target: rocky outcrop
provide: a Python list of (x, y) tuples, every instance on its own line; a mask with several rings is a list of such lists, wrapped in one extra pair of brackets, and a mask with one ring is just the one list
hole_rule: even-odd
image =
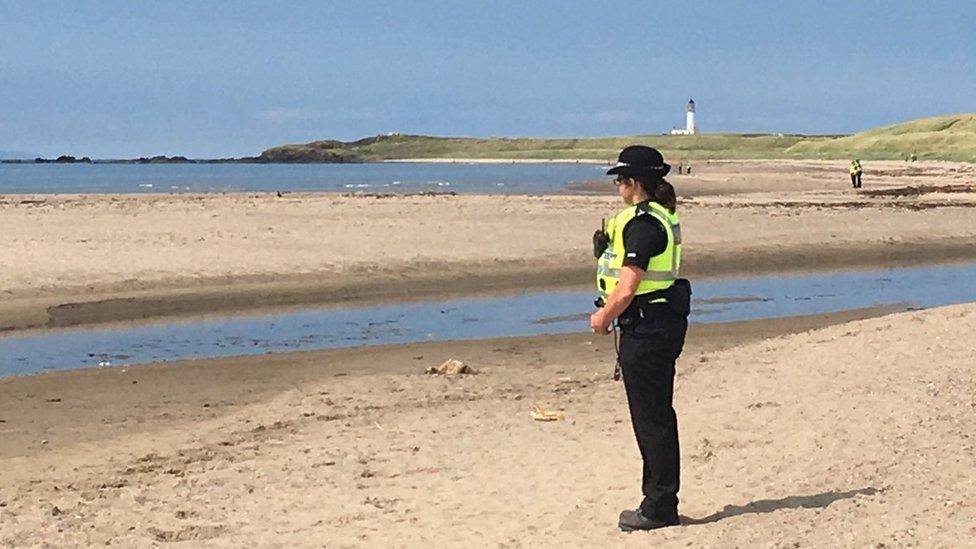
[(148, 164), (161, 164), (184, 163), (193, 163), (194, 161), (182, 156), (177, 156), (169, 157), (161, 155), (150, 157), (142, 157), (135, 159), (126, 161), (127, 163)]
[(87, 157), (77, 158), (70, 155), (62, 155), (54, 159), (48, 159), (39, 157), (34, 159), (34, 163), (57, 163), (61, 164), (66, 163), (92, 163), (91, 158)]
[(346, 144), (340, 141), (328, 140), (326, 141), (317, 141), (302, 145), (285, 145), (265, 150), (258, 158), (259, 162), (274, 163), (356, 163), (365, 161), (359, 154), (345, 149)]

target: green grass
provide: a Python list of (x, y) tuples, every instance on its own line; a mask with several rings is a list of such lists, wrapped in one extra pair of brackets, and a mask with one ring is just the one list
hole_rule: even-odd
[(546, 159), (561, 160), (579, 159), (613, 161), (624, 146), (635, 144), (643, 144), (657, 147), (670, 159), (767, 158), (789, 158), (788, 148), (804, 140), (820, 141), (828, 138), (780, 135), (700, 134), (692, 136), (630, 136), (564, 139), (520, 138), (471, 138), (406, 135), (380, 136), (347, 143), (322, 141), (299, 145), (286, 145), (269, 149), (262, 154), (262, 158), (272, 161), (333, 161), (341, 157), (361, 161), (375, 161), (395, 159), (452, 158)]
[(913, 153), (920, 159), (934, 159), (976, 162), (976, 113), (964, 113), (916, 120), (899, 124), (878, 128), (848, 136), (821, 142), (799, 142), (788, 149), (788, 153), (808, 158), (844, 159), (857, 157), (863, 159), (901, 159)]
[(689, 136), (646, 135), (591, 138), (476, 138), (405, 135), (377, 136), (351, 142), (329, 140), (270, 148), (262, 153), (261, 159), (273, 162), (345, 162), (435, 158), (476, 159), (480, 158), (572, 160), (577, 159), (614, 161), (621, 148), (633, 144), (643, 144), (656, 147), (671, 161), (710, 159), (846, 159), (856, 157), (867, 159), (900, 159), (914, 151), (920, 159), (943, 159), (976, 162), (976, 114), (960, 114), (913, 121), (846, 136), (814, 136), (771, 134), (701, 134)]

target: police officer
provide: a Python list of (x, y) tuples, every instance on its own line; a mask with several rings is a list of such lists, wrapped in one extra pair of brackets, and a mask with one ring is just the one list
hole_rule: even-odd
[(614, 176), (618, 193), (627, 206), (594, 235), (594, 252), (599, 258), (597, 280), (603, 306), (590, 316), (591, 329), (598, 334), (609, 334), (614, 320), (621, 331), (618, 358), (638, 447), (643, 460), (642, 501), (637, 510), (625, 510), (620, 515), (618, 526), (624, 531), (647, 530), (678, 524), (679, 452), (676, 415), (672, 405), (675, 363), (684, 345), (691, 290), (687, 280), (677, 278), (682, 254), (680, 226), (675, 209), (676, 198), (673, 187), (663, 179), (671, 168), (656, 149), (644, 146), (628, 146), (619, 155), (619, 163), (606, 173)]
[(851, 176), (852, 187), (856, 189), (862, 187), (861, 180), (863, 170), (860, 163), (859, 159), (854, 159), (851, 163), (849, 170), (850, 178)]

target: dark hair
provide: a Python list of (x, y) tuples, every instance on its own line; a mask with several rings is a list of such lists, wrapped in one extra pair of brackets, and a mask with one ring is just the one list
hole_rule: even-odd
[(635, 176), (634, 178), (651, 199), (667, 209), (673, 214), (676, 209), (676, 194), (672, 185), (663, 178), (644, 176)]

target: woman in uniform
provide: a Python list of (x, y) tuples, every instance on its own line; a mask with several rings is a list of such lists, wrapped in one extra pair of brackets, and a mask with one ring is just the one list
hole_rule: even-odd
[(672, 403), (676, 360), (680, 354), (685, 340), (691, 288), (686, 280), (678, 278), (681, 253), (680, 224), (675, 210), (676, 200), (674, 189), (664, 178), (670, 168), (656, 148), (630, 145), (619, 154), (619, 164), (606, 173), (617, 176), (614, 182), (625, 206), (594, 239), (595, 251), (599, 258), (597, 280), (603, 306), (590, 316), (591, 329), (598, 334), (609, 334), (614, 321), (621, 331), (618, 360), (624, 383), (633, 426), (643, 463), (642, 491), (644, 498), (637, 509), (622, 511), (618, 525), (624, 531), (653, 529), (678, 524), (679, 454), (677, 422)]

